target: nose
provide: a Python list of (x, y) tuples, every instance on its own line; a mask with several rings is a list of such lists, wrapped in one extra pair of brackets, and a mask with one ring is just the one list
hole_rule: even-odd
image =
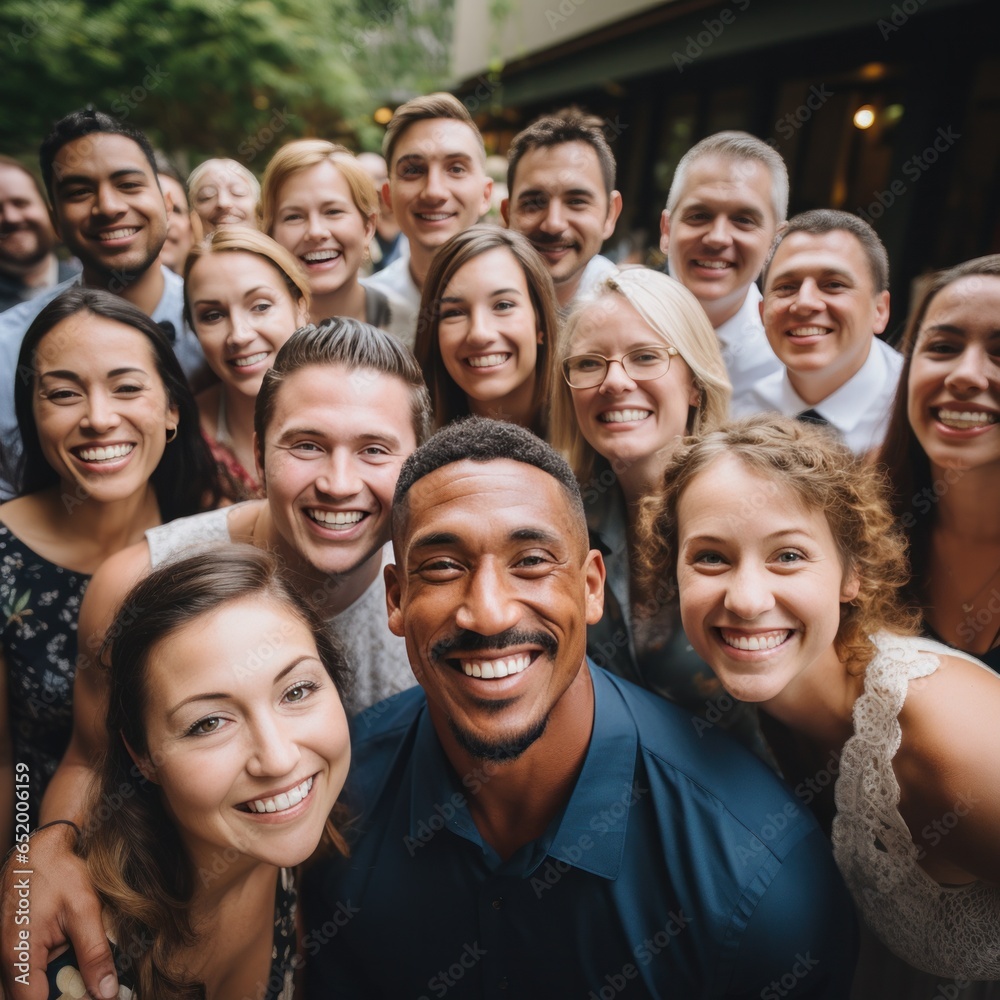
[(234, 310), (231, 315), (227, 337), (227, 345), (231, 348), (239, 348), (251, 342), (256, 337), (256, 332), (251, 324), (249, 316), (240, 310)]
[(353, 454), (346, 449), (337, 448), (322, 463), (322, 467), (318, 472), (315, 484), (318, 491), (330, 498), (348, 498), (358, 495), (365, 486), (358, 473), (357, 464)]
[(471, 346), (484, 346), (492, 337), (492, 328), (488, 321), (488, 312), (481, 307), (473, 307), (470, 312), (468, 332), (466, 338), (467, 344)]
[(733, 569), (729, 575), (724, 603), (726, 610), (744, 621), (752, 621), (775, 606), (774, 596), (762, 572), (745, 564), (741, 564)]
[(989, 373), (991, 362), (983, 346), (979, 344), (973, 344), (965, 347), (955, 359), (945, 379), (946, 385), (956, 396), (985, 390), (989, 388)]
[(611, 395), (620, 394), (635, 389), (636, 383), (626, 372), (622, 361), (617, 359), (610, 359), (604, 379), (599, 387), (601, 393)]
[(556, 235), (560, 234), (565, 230), (566, 226), (565, 213), (561, 201), (557, 198), (551, 198), (548, 203), (541, 224), (542, 231)]
[(811, 278), (805, 278), (801, 283), (796, 291), (792, 305), (793, 310), (802, 313), (809, 313), (821, 311), (823, 307), (823, 302), (817, 283)]
[(81, 426), (97, 433), (104, 433), (116, 427), (120, 422), (120, 416), (111, 397), (106, 392), (98, 391), (88, 394), (86, 412), (81, 421)]
[(107, 217), (114, 217), (122, 214), (126, 211), (127, 206), (120, 192), (114, 184), (104, 183), (99, 185), (94, 203), (94, 209), (96, 213)]
[(732, 236), (729, 221), (724, 215), (718, 215), (713, 220), (708, 231), (703, 238), (703, 242), (708, 246), (719, 249), (729, 246), (732, 242)]
[(504, 568), (495, 557), (487, 556), (469, 572), (467, 585), (456, 615), (456, 625), (461, 628), (476, 632), (482, 635), (494, 635), (514, 627), (519, 623), (521, 614), (514, 590), (511, 586)]
[(328, 228), (325, 224), (325, 219), (323, 215), (315, 210), (309, 213), (307, 220), (307, 230), (306, 235), (310, 238), (317, 240), (323, 239), (327, 236)]
[(424, 178), (423, 196), (425, 200), (437, 202), (445, 201), (448, 196), (448, 190), (446, 185), (444, 172), (441, 166), (437, 164), (431, 164), (428, 168)]
[(250, 731), (251, 749), (247, 764), (247, 772), (256, 777), (279, 777), (290, 774), (295, 768), (301, 757), (300, 749), (294, 737), (293, 724), (270, 713), (255, 720)]

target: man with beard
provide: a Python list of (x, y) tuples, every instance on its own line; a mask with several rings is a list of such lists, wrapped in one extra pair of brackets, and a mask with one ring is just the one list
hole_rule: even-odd
[(633, 983), (636, 996), (762, 997), (777, 982), (783, 997), (845, 997), (854, 960), (854, 917), (825, 839), (813, 820), (766, 766), (723, 734), (697, 731), (680, 708), (588, 664), (585, 658), (586, 627), (601, 617), (604, 568), (600, 552), (589, 549), (580, 492), (568, 466), (551, 448), (517, 425), (474, 418), (442, 429), (403, 464), (393, 500), (394, 565), (385, 569), (390, 628), (403, 638), (419, 686), (383, 704), (377, 725), (355, 733), (348, 802), (360, 818), (350, 856), (314, 865), (305, 890), (307, 980), (313, 997), (578, 997), (613, 996)]
[(603, 121), (571, 107), (536, 120), (513, 139), (508, 155), (508, 198), (501, 203), (501, 214), (506, 226), (527, 236), (539, 252), (553, 279), (561, 314), (565, 317), (579, 299), (591, 292), (615, 269), (612, 262), (599, 254), (603, 242), (611, 236), (622, 207), (621, 193), (614, 189), (616, 162), (602, 130)]
[(49, 218), (45, 200), (34, 176), (14, 159), (0, 155), (0, 313), (75, 275), (79, 269), (58, 259), (54, 251), (57, 240)]
[[(21, 341), (33, 319), (50, 300), (79, 280), (87, 287), (101, 288), (127, 299), (157, 321), (169, 336), (185, 374), (196, 382), (204, 368), (204, 359), (196, 337), (183, 321), (183, 280), (157, 262), (166, 237), (168, 208), (158, 182), (153, 150), (144, 134), (101, 112), (90, 109), (73, 112), (57, 122), (40, 147), (40, 167), (51, 207), (51, 217), (58, 235), (83, 265), (83, 275), (66, 281), (0, 315), (0, 431), (9, 462), (20, 449), (13, 406), (13, 383)], [(0, 479), (0, 499), (10, 495), (10, 487)]]

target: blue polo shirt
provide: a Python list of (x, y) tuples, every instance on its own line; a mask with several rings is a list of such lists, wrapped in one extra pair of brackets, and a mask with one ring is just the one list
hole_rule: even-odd
[(852, 904), (837, 872), (828, 843), (807, 811), (764, 764), (724, 734), (694, 727), (687, 712), (594, 666), (595, 724), (582, 771), (565, 809), (542, 836), (504, 862), (480, 836), (467, 805), (495, 772), (490, 764), (461, 777), (445, 758), (419, 687), (370, 709), (355, 733), (349, 800), (361, 812), (351, 857), (321, 861), (308, 871), (303, 892), (308, 995), (315, 998), (535, 998), (547, 1000), (635, 997), (845, 998), (849, 991), (856, 954), (856, 924)]

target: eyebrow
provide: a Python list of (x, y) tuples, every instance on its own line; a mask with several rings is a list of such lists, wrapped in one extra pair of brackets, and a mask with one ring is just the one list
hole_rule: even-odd
[[(489, 297), (504, 295), (521, 295), (523, 294), (518, 288), (501, 288), (487, 293)], [(458, 304), (467, 300), (461, 296), (444, 296), (438, 301), (442, 304)]]
[[(927, 333), (934, 332), (944, 333), (957, 335), (965, 337), (969, 336), (967, 328), (953, 324), (945, 323), (940, 323), (920, 328), (919, 333), (921, 336)], [(1000, 337), (1000, 327), (990, 331), (988, 335), (990, 339)]]
[[(792, 536), (801, 536), (813, 540), (813, 536), (803, 529), (799, 528), (789, 528), (776, 531), (764, 537), (764, 541), (769, 542)], [(731, 543), (732, 539), (721, 538), (713, 535), (697, 535), (685, 540), (685, 546), (693, 543), (704, 544), (718, 544), (723, 545)]]
[[(56, 186), (59, 187), (83, 183), (92, 183), (97, 179), (93, 175), (79, 174), (65, 175), (57, 179)], [(115, 171), (109, 175), (111, 180), (117, 180), (127, 176), (138, 175), (146, 178), (146, 173), (141, 167), (126, 167)]]
[[(268, 285), (260, 285), (246, 291), (243, 295), (244, 298), (248, 298), (263, 292), (270, 292), (274, 290)], [(209, 304), (213, 305), (217, 304), (221, 304), (224, 300), (212, 299), (199, 299), (191, 303), (195, 306)]]
[(424, 162), (435, 159), (444, 160), (463, 160), (472, 162), (474, 157), (467, 153), (458, 151), (434, 153), (429, 154), (418, 152), (406, 153), (399, 156), (396, 162), (397, 167), (404, 162), (411, 161)]
[[(371, 432), (357, 436), (350, 441), (352, 445), (367, 443), (381, 443), (395, 449), (401, 448), (401, 443), (398, 437), (390, 433)], [(307, 427), (291, 427), (282, 432), (276, 440), (280, 443), (296, 437), (304, 436), (327, 439), (332, 435), (329, 429), (325, 430)]]
[[(189, 697), (181, 701), (167, 712), (167, 719), (171, 718), (184, 707), (204, 701), (232, 700), (234, 696), (230, 693), (224, 692), (207, 692)], [(314, 661), (322, 666), (322, 662), (314, 655), (306, 654), (296, 658), (277, 673), (272, 682), (272, 686), (278, 683), (303, 662)]]
[[(39, 374), (39, 378), (49, 378), (66, 379), (82, 383), (83, 380), (78, 373), (68, 370), (53, 370)], [(107, 377), (115, 377), (131, 373), (148, 374), (144, 369), (137, 367), (124, 367), (111, 370), (107, 373)]]
[[(430, 548), (442, 546), (460, 545), (464, 542), (456, 533), (444, 531), (438, 531), (416, 536), (410, 544), (409, 550)], [(524, 527), (512, 530), (507, 537), (507, 541), (532, 541), (555, 545), (559, 544), (564, 541), (560, 536), (544, 529)]]

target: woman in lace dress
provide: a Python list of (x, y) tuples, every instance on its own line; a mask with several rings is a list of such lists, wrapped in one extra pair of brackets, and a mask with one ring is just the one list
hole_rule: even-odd
[[(226, 545), (157, 570), (128, 594), (104, 646), (111, 680), (106, 729), (113, 734), (93, 791), (79, 848), (104, 909), (122, 997), (191, 998), (200, 984), (209, 1000), (291, 1000), (297, 966), (294, 868), (309, 859), (319, 845), (344, 850), (344, 841), (330, 818), (348, 770), (350, 751), (347, 722), (339, 693), (345, 659), (315, 611), (281, 578), (276, 557), (247, 545)], [(50, 997), (83, 995), (75, 957), (70, 951), (49, 964)]]
[(276, 353), (295, 330), (309, 321), (309, 285), (297, 259), (268, 236), (243, 226), (227, 226), (216, 229), (190, 252), (184, 267), (185, 314), (200, 343), (207, 362), (219, 381), (199, 394), (197, 400), (204, 434), (220, 468), (227, 498), (235, 502), (263, 496), (253, 455), (253, 417), (256, 398), (266, 371), (272, 367)]
[(198, 429), (197, 409), (169, 341), (155, 322), (121, 297), (97, 290), (78, 288), (66, 291), (41, 311), (27, 332), (20, 353), (13, 395), (24, 454), (6, 478), (15, 484), (18, 496), (0, 507), (0, 850), (9, 845), (14, 796), (10, 778), (16, 773), (18, 800), (28, 804), (31, 824), (35, 824), (42, 795), (68, 743), (72, 718), (72, 691), (77, 662), (77, 621), (81, 599), (92, 574), (106, 558), (142, 539), (147, 528), (214, 506), (218, 500), (212, 459)]
[(890, 474), (893, 511), (907, 536), (913, 575), (905, 596), (921, 610), (923, 632), (978, 657), (1000, 673), (1000, 379), (1000, 254), (969, 261), (930, 277), (908, 321), (901, 348), (905, 359), (886, 441), (878, 457)]
[(975, 659), (916, 635), (916, 622), (897, 597), (907, 573), (903, 541), (883, 500), (882, 479), (822, 430), (785, 417), (760, 416), (729, 425), (678, 450), (665, 473), (663, 490), (647, 504), (647, 573), (651, 579), (670, 579), (679, 586), (682, 618), (688, 638), (734, 697), (757, 703), (772, 722), (767, 732), (786, 776), (802, 799), (823, 817), (833, 813), (827, 794), (835, 783), (832, 832), (837, 863), (867, 924), (894, 952), (919, 969), (964, 980), (1000, 978), (1000, 729), (1000, 679)]

